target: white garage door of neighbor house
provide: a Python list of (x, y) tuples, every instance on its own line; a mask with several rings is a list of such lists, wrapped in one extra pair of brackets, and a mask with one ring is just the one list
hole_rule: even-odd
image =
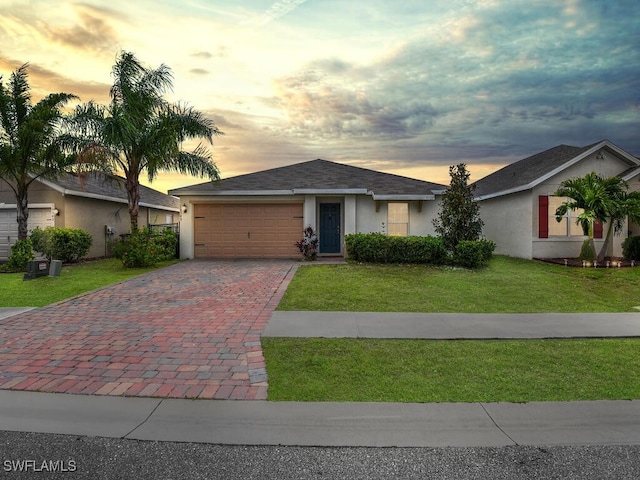
[[(18, 237), (18, 230), (16, 217), (17, 213), (15, 209), (0, 209), (0, 260), (6, 260), (9, 256), (10, 252), (10, 248), (16, 241)], [(52, 213), (50, 208), (29, 208), (28, 228), (30, 232), (35, 227), (45, 228), (53, 225)]]
[(194, 229), (195, 257), (200, 258), (293, 258), (300, 255), (294, 244), (302, 238), (303, 222), (303, 205), (299, 203), (285, 203), (283, 204), (195, 204), (194, 209)]

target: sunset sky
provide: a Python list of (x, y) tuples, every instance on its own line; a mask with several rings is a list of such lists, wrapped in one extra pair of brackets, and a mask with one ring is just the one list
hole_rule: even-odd
[[(112, 66), (120, 50), (132, 51), (147, 67), (170, 66), (174, 76), (174, 91), (166, 98), (189, 104), (212, 118), (225, 135), (214, 140), (213, 157), (224, 177), (320, 158), (446, 184), (450, 164), (465, 162), (475, 180), (504, 165), (563, 143), (582, 147), (606, 138), (634, 155), (640, 155), (640, 2), (636, 0), (407, 0), (395, 2), (376, 0), (123, 0), (70, 2), (64, 0), (0, 1), (0, 72), (6, 81), (12, 71), (27, 61), (34, 100), (50, 92), (72, 92), (85, 101), (108, 102)], [(204, 180), (165, 174), (151, 185), (161, 191)]]

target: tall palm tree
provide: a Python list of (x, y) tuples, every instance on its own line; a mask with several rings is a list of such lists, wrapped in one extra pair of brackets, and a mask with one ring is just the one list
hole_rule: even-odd
[(0, 178), (8, 184), (15, 194), (17, 207), (18, 239), (25, 240), (28, 235), (28, 188), (39, 177), (54, 178), (71, 165), (74, 161), (70, 154), (74, 141), (72, 136), (62, 131), (64, 120), (63, 107), (77, 96), (66, 93), (55, 93), (47, 96), (34, 105), (32, 104), (27, 72), (28, 64), (25, 63), (12, 73), (6, 87), (0, 76)]
[(626, 192), (628, 185), (619, 177), (612, 177), (604, 178), (592, 171), (587, 176), (564, 180), (554, 195), (570, 198), (559, 206), (555, 213), (556, 219), (559, 223), (569, 210), (583, 210), (578, 216), (576, 222), (581, 225), (584, 233), (588, 238), (594, 251), (594, 226), (596, 222), (610, 222), (605, 243), (599, 254), (601, 260), (606, 253), (612, 229), (617, 232), (622, 228), (623, 220), (630, 214), (635, 215), (634, 211), (631, 207), (635, 200), (629, 198)]
[(164, 65), (154, 69), (145, 68), (130, 52), (121, 52), (112, 70), (114, 83), (110, 90), (111, 102), (106, 108), (92, 102), (79, 106), (76, 112), (77, 125), (92, 141), (83, 151), (79, 159), (80, 165), (110, 173), (124, 171), (132, 233), (138, 230), (138, 208), (140, 197), (139, 177), (145, 170), (151, 182), (160, 171), (177, 172), (199, 176), (207, 176), (213, 180), (219, 179), (219, 172), (207, 148), (200, 143), (192, 152), (181, 151), (182, 141), (204, 137), (211, 145), (213, 136), (222, 134), (211, 120), (192, 108), (179, 104), (171, 104), (162, 97), (172, 86), (172, 75), (170, 69)]

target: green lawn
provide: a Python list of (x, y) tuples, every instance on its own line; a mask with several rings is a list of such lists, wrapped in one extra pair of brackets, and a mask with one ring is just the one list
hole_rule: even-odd
[(415, 340), (318, 339), (262, 338), (269, 379), (269, 401), (413, 402), (505, 402), (562, 401), (640, 398), (640, 339), (599, 339), (456, 341)]
[(439, 312), (477, 313), (584, 312), (627, 312), (640, 305), (640, 267), (616, 269), (612, 268), (573, 268), (495, 255), (487, 268), (473, 271), (448, 267), (379, 265), (312, 265), (300, 266), (279, 306), (280, 310)]
[(37, 307), (46, 305), (69, 298), (94, 289), (124, 280), (156, 269), (176, 262), (175, 261), (163, 262), (156, 268), (134, 269), (125, 269), (119, 260), (113, 258), (63, 266), (60, 277), (42, 277), (27, 281), (23, 281), (24, 273), (0, 273), (0, 307)]
[[(269, 400), (277, 401), (487, 402), (557, 401), (640, 398), (640, 339), (489, 340), (485, 341), (317, 339), (262, 338), (269, 379)], [(570, 268), (496, 255), (487, 268), (472, 271), (447, 267), (359, 265), (312, 265), (299, 268), (278, 308), (282, 310), (508, 313), (547, 312), (628, 312), (640, 304), (640, 268), (612, 269), (593, 269)]]

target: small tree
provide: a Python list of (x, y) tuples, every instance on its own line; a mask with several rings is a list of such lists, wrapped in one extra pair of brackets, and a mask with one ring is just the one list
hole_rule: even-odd
[(461, 241), (472, 241), (480, 238), (484, 224), (479, 215), (479, 205), (474, 200), (474, 194), (475, 186), (467, 184), (470, 176), (464, 163), (449, 167), (449, 172), (451, 179), (449, 187), (443, 196), (439, 216), (432, 221), (436, 231), (442, 238), (445, 248), (452, 253)]

